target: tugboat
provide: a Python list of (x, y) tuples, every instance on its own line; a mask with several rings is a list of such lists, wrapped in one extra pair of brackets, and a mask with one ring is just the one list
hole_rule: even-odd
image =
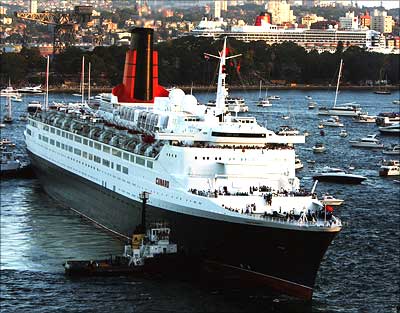
[(176, 266), (177, 245), (170, 242), (170, 229), (166, 223), (153, 223), (146, 232), (146, 224), (145, 213), (148, 196), (148, 192), (144, 192), (139, 195), (142, 201), (142, 223), (136, 227), (131, 239), (131, 243), (124, 246), (124, 253), (120, 256), (110, 257), (109, 259), (80, 261), (76, 260), (66, 261), (64, 264), (65, 274), (70, 276), (101, 275), (127, 275), (137, 273), (147, 273), (162, 272), (170, 265)]

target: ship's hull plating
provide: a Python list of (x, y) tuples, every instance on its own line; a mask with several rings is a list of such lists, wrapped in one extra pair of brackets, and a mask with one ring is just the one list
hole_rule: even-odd
[[(312, 298), (312, 292), (318, 268), (324, 254), (337, 232), (302, 231), (245, 224), (231, 223), (174, 212), (149, 205), (146, 208), (146, 222), (157, 221), (167, 221), (171, 228), (171, 241), (177, 244), (179, 250), (184, 250), (188, 255), (201, 257), (206, 263), (209, 270), (237, 277), (237, 281), (266, 286), (280, 292), (308, 300)], [(141, 211), (142, 203), (132, 200), (67, 171), (35, 155), (30, 153), (34, 168), (47, 193), (65, 205), (88, 217), (106, 228), (124, 235), (129, 236), (141, 220)]]

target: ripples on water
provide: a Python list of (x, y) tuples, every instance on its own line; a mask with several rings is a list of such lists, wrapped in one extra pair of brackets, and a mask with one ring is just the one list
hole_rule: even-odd
[[(259, 108), (250, 102), (250, 114), (256, 116), (258, 121), (273, 129), (283, 124), (293, 125), (310, 133), (305, 145), (298, 147), (297, 151), (305, 166), (299, 173), (304, 187), (312, 188), (312, 172), (325, 165), (336, 167), (355, 166), (355, 172), (367, 176), (368, 180), (361, 185), (351, 186), (321, 183), (316, 187), (319, 193), (328, 192), (346, 200), (345, 204), (335, 209), (335, 214), (342, 218), (345, 226), (328, 250), (318, 274), (312, 305), (281, 296), (277, 297), (241, 290), (217, 290), (204, 283), (175, 281), (165, 281), (120, 277), (71, 279), (64, 276), (62, 264), (66, 259), (83, 259), (100, 258), (113, 254), (121, 254), (123, 243), (56, 203), (43, 192), (37, 180), (13, 180), (1, 181), (1, 307), (4, 312), (47, 312), (51, 311), (86, 312), (104, 311), (123, 312), (325, 312), (398, 312), (400, 273), (399, 265), (400, 255), (399, 241), (400, 233), (400, 186), (390, 178), (379, 178), (377, 163), (383, 158), (382, 152), (349, 148), (348, 140), (378, 132), (374, 124), (353, 124), (349, 118), (342, 118), (350, 135), (346, 138), (339, 138), (339, 129), (325, 128), (325, 137), (319, 136), (318, 121), (323, 117), (318, 117), (315, 110), (308, 110), (304, 95), (312, 95), (318, 104), (329, 105), (333, 98), (333, 92), (273, 91), (269, 94), (279, 94), (282, 99), (273, 103), (272, 108)], [(388, 96), (380, 96), (367, 92), (344, 91), (340, 94), (338, 103), (357, 100), (370, 115), (385, 111), (398, 111), (399, 107), (390, 102), (399, 98), (399, 92)], [(22, 144), (24, 123), (17, 121), (12, 125), (2, 130), (1, 137), (9, 137)], [(14, 115), (18, 116), (25, 111), (27, 102), (34, 98), (28, 95), (22, 103), (13, 104)], [(323, 141), (327, 148), (326, 154), (314, 155), (310, 149), (317, 141)], [(50, 95), (51, 100), (71, 100), (70, 95)], [(259, 92), (248, 92), (243, 95), (248, 100), (256, 100)], [(398, 142), (397, 137), (382, 137), (385, 145)], [(288, 113), (293, 117), (288, 121), (280, 120), (281, 115)], [(213, 96), (201, 93), (199, 99), (205, 101)], [(309, 158), (317, 161), (314, 167), (306, 163)], [(4, 98), (1, 98), (1, 113), (4, 114)], [(233, 97), (240, 94), (232, 92)]]

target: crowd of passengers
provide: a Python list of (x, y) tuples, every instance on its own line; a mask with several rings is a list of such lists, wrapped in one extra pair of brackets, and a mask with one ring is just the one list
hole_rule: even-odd
[(297, 191), (289, 191), (282, 188), (278, 190), (272, 189), (271, 187), (263, 186), (258, 187), (250, 186), (249, 188), (249, 192), (244, 191), (232, 192), (228, 191), (226, 186), (221, 190), (213, 190), (215, 191), (207, 190), (200, 190), (193, 188), (189, 189), (189, 192), (196, 195), (207, 197), (212, 197), (216, 198), (219, 196), (246, 196), (253, 195), (255, 191), (262, 194), (268, 205), (272, 205), (272, 196), (311, 196), (316, 199), (316, 194), (312, 194), (312, 193), (302, 188)]
[(251, 149), (264, 150), (281, 150), (294, 149), (294, 147), (286, 144), (265, 144), (264, 146), (248, 145), (214, 145), (202, 143), (196, 143), (192, 145), (185, 144), (179, 141), (173, 141), (172, 144), (174, 146), (188, 147), (203, 148), (209, 148), (228, 149), (232, 149), (235, 151), (236, 149), (241, 150)]

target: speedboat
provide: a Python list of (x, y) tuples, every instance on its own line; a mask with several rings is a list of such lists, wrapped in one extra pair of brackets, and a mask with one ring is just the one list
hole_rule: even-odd
[(337, 206), (341, 205), (344, 201), (343, 199), (338, 199), (330, 195), (327, 194), (323, 196), (322, 200), (320, 200), (324, 205)]
[(382, 151), (383, 154), (392, 155), (400, 155), (400, 144), (396, 144), (394, 145), (390, 146), (392, 147), (387, 148)]
[(321, 153), (325, 152), (326, 149), (324, 145), (322, 144), (324, 143), (316, 143), (312, 148), (314, 153)]
[(383, 160), (382, 164), (379, 171), (379, 176), (400, 176), (400, 161), (398, 160)]
[(343, 138), (348, 136), (348, 134), (346, 130), (344, 129), (342, 129), (339, 134), (339, 136)]
[(353, 121), (355, 122), (362, 123), (375, 123), (376, 121), (376, 116), (370, 116), (367, 114), (360, 114), (355, 117), (353, 117)]
[(310, 109), (310, 110), (315, 108), (317, 105), (318, 104), (314, 101), (309, 101), (308, 105), (308, 109)]
[(366, 177), (359, 175), (348, 173), (346, 173), (343, 169), (335, 168), (330, 168), (328, 167), (323, 169), (320, 173), (315, 174), (313, 177), (314, 180), (329, 182), (339, 183), (358, 184), (367, 179)]
[(300, 159), (301, 158), (296, 157), (295, 160), (295, 170), (302, 169), (304, 166)]
[(267, 99), (270, 100), (280, 100), (280, 96), (276, 95), (270, 95), (272, 96), (268, 96)]
[(400, 104), (400, 100), (393, 100), (392, 103), (395, 104)]
[(331, 117), (327, 119), (322, 121), (320, 124), (324, 126), (335, 127), (343, 127), (344, 125), (345, 124), (341, 123), (338, 116), (331, 116)]
[(349, 141), (352, 147), (365, 148), (384, 148), (384, 145), (380, 143), (380, 141), (376, 138), (376, 134), (372, 134), (374, 135), (369, 135), (366, 137), (361, 138), (357, 140), (353, 140)]
[(305, 96), (305, 99), (310, 100), (312, 100), (312, 97), (310, 96)]
[(387, 126), (379, 127), (379, 131), (383, 134), (390, 135), (396, 135), (400, 134), (400, 122)]

